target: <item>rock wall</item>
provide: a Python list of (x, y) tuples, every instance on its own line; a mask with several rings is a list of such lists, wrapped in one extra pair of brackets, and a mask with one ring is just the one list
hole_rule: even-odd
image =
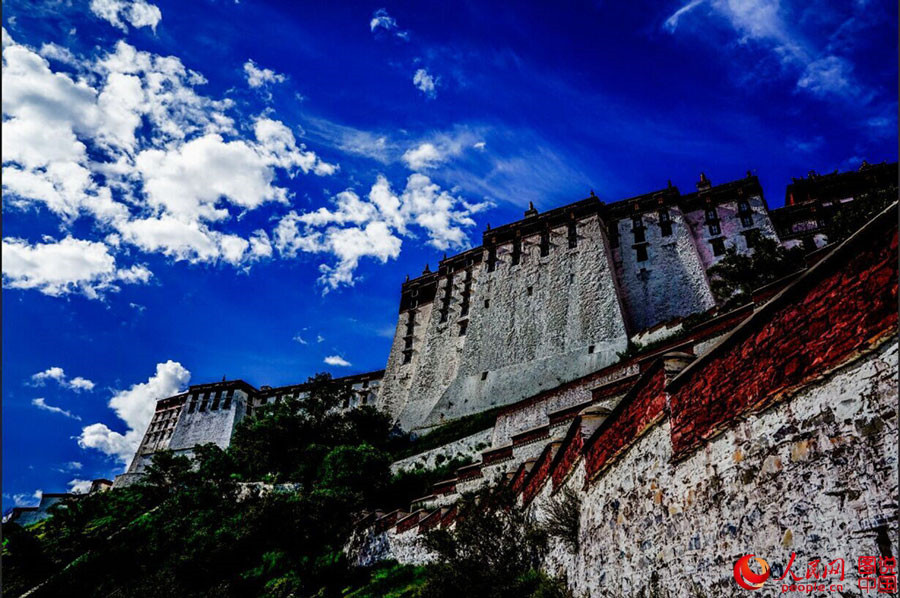
[[(805, 576), (806, 564), (819, 557), (824, 563), (843, 557), (847, 568), (846, 590), (855, 591), (855, 565), (859, 556), (898, 555), (896, 535), (886, 531), (896, 529), (897, 463), (897, 343), (891, 342), (875, 354), (798, 393), (792, 400), (747, 418), (684, 459), (673, 463), (670, 421), (663, 421), (640, 438), (617, 463), (588, 487), (582, 498), (581, 548), (574, 554), (557, 544), (546, 562), (549, 571), (566, 575), (573, 590), (593, 596), (637, 596), (657, 585), (660, 596), (733, 596), (738, 590), (731, 573), (736, 560), (747, 553), (762, 556), (773, 568), (773, 579), (781, 576), (792, 552), (798, 554), (794, 572)], [(777, 595), (779, 586), (772, 580), (761, 595)], [(568, 485), (578, 488), (579, 478), (576, 474)]]
[[(513, 265), (511, 244), (500, 244), (496, 250), (497, 263), (493, 272), (482, 261), (472, 267), (468, 314), (462, 314), (460, 296), (466, 275), (457, 272), (453, 277), (450, 309), (446, 320), (434, 302), (416, 308), (413, 358), (404, 364), (408, 312), (401, 313), (382, 389), (381, 403), (405, 429), (428, 428), (463, 416), (524, 399), (540, 389), (554, 387), (604, 367), (617, 359), (616, 352), (626, 349), (627, 334), (602, 222), (596, 215), (577, 221), (577, 247), (569, 248), (566, 226), (550, 230), (550, 252), (543, 257), (536, 238), (523, 238), (519, 263)], [(438, 286), (437, 297), (443, 296), (448, 280), (443, 278)]]
[[(640, 214), (645, 243), (637, 243), (632, 218), (617, 220), (619, 243), (613, 254), (618, 278), (631, 330), (637, 332), (669, 320), (708, 310), (715, 305), (703, 265), (698, 255), (692, 231), (678, 207), (673, 206), (668, 209), (672, 229), (671, 234), (664, 236), (659, 221), (659, 214), (654, 211)], [(639, 261), (638, 245), (643, 247), (647, 254), (647, 260)]]
[[(778, 595), (791, 555), (796, 555), (793, 572), (803, 580), (808, 563), (844, 560), (845, 577), (830, 577), (827, 583), (842, 583), (847, 595), (855, 591), (857, 557), (897, 555), (898, 459), (897, 228), (894, 205), (829, 254), (726, 335), (703, 356), (670, 353), (646, 369), (610, 414), (597, 404), (580, 411), (561, 440), (539, 428), (513, 437), (513, 445), (485, 452), (478, 469), (483, 479), (512, 484), (520, 506), (538, 521), (546, 517), (550, 501), (561, 500), (563, 487), (576, 491), (580, 512), (580, 544), (573, 553), (555, 540), (544, 567), (565, 577), (575, 593), (593, 596), (733, 596), (738, 590), (732, 574), (736, 561), (748, 553), (766, 559), (773, 569), (761, 595)], [(510, 469), (517, 445), (528, 449), (533, 458)], [(410, 531), (385, 525), (375, 531), (390, 538)], [(402, 562), (423, 562), (426, 552), (404, 552)]]
[(453, 442), (419, 454), (394, 462), (391, 466), (391, 472), (395, 474), (404, 471), (409, 471), (417, 469), (432, 469), (457, 457), (468, 457), (475, 460), (481, 451), (489, 447), (493, 432), (492, 427)]

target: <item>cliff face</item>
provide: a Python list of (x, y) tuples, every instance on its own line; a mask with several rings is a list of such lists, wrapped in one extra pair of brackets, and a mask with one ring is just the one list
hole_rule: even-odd
[[(550, 572), (566, 576), (573, 590), (595, 596), (637, 596), (653, 590), (660, 596), (732, 596), (737, 592), (732, 569), (742, 555), (760, 556), (772, 566), (772, 576), (764, 584), (769, 595), (779, 594), (781, 577), (794, 554), (793, 574), (804, 579), (808, 564), (817, 559), (824, 565), (843, 558), (845, 579), (830, 575), (827, 584), (842, 583), (846, 592), (854, 591), (858, 557), (898, 555), (895, 530), (898, 486), (897, 347), (897, 229), (894, 205), (750, 316), (701, 356), (669, 355), (646, 368), (610, 413), (596, 405), (580, 411), (561, 437), (535, 432), (532, 456), (515, 471), (499, 471), (513, 448), (485, 452), (481, 470), (485, 480), (508, 481), (518, 495), (518, 505), (540, 522), (552, 501), (561, 500), (563, 487), (574, 491), (580, 502), (580, 536), (577, 551), (555, 541), (544, 565)], [(385, 519), (368, 529), (369, 539), (353, 546), (360, 563), (388, 557), (412, 563), (432, 558), (420, 548), (422, 524), (396, 526)]]

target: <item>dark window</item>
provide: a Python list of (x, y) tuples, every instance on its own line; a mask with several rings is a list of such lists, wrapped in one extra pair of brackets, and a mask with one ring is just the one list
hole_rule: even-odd
[(719, 238), (713, 239), (710, 242), (715, 256), (719, 256), (725, 254), (725, 247), (723, 238)]
[(607, 233), (609, 241), (611, 248), (615, 248), (619, 246), (619, 240), (618, 227), (616, 222), (609, 224), (607, 228)]
[(188, 413), (192, 413), (195, 411), (197, 404), (195, 399), (192, 399), (188, 407)]
[(492, 272), (495, 270), (496, 260), (497, 262), (496, 253), (496, 248), (491, 246), (488, 250), (488, 256), (487, 260), (488, 272)]
[(517, 239), (513, 243), (511, 262), (512, 265), (517, 265), (520, 263), (521, 253), (521, 241)]
[(220, 404), (221, 396), (221, 390), (216, 392), (214, 399), (211, 406), (211, 410), (218, 410)]
[(411, 349), (413, 345), (413, 337), (406, 337), (404, 340), (405, 345), (404, 348), (407, 349)]
[(634, 230), (643, 229), (644, 227), (641, 215), (632, 216), (632, 229)]
[(713, 222), (712, 221), (709, 225), (709, 231), (710, 235), (717, 235), (721, 234), (720, 224)]
[(223, 404), (223, 409), (227, 410), (230, 409), (233, 400), (234, 392), (234, 388), (227, 390), (224, 406)]
[(487, 379), (488, 373), (486, 370), (485, 372), (483, 372), (481, 376), (481, 380), (483, 381)]
[(533, 294), (533, 288), (534, 287), (530, 286), (528, 287), (527, 288), (527, 295), (530, 296)]
[(705, 213), (706, 223), (710, 223), (718, 221), (717, 213), (715, 208), (706, 209)]
[(635, 248), (636, 250), (636, 258), (638, 262), (647, 261), (648, 257), (647, 246), (645, 245), (640, 245)]
[(750, 214), (751, 211), (749, 203), (745, 200), (738, 201), (738, 212), (743, 215), (746, 214)]
[(466, 335), (467, 329), (467, 324), (468, 322), (469, 321), (465, 320), (459, 323), (459, 331), (458, 336), (462, 336)]
[(743, 227), (749, 227), (753, 225), (753, 219), (751, 214), (742, 214), (740, 217), (741, 222)]
[(568, 248), (575, 248), (577, 245), (577, 228), (575, 222), (570, 222), (568, 225)]
[(569, 277), (569, 283), (570, 285), (574, 283), (575, 281), (575, 276), (574, 274), (570, 274)]
[(591, 354), (593, 354), (595, 350), (595, 345), (590, 345), (588, 349), (588, 353)]
[(489, 300), (487, 299), (485, 299), (484, 302), (484, 308), (489, 308), (490, 304)]
[(545, 230), (541, 232), (540, 239), (540, 256), (544, 257), (549, 255), (549, 251), (550, 247), (549, 238), (550, 237), (549, 230)]
[(407, 364), (411, 362), (413, 351), (410, 349), (403, 351), (403, 364)]
[(462, 304), (461, 302), (460, 315), (462, 317), (467, 316), (469, 312), (469, 302), (468, 297), (464, 297)]
[(642, 228), (633, 229), (634, 239), (634, 243), (641, 243), (645, 242), (645, 230)]
[(672, 222), (663, 222), (660, 224), (661, 236), (670, 236), (672, 233)]
[(204, 393), (203, 397), (202, 397), (199, 409), (200, 412), (206, 411), (208, 403), (208, 397), (209, 397), (208, 393)]
[(659, 211), (659, 222), (661, 223), (670, 222), (670, 216), (668, 210), (664, 209)]

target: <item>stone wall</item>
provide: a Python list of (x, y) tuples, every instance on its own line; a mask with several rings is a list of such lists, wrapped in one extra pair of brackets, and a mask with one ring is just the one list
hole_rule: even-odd
[(404, 471), (409, 471), (417, 469), (433, 469), (438, 466), (457, 457), (466, 457), (476, 459), (482, 450), (486, 449), (490, 445), (492, 434), (492, 427), (453, 442), (422, 453), (417, 454), (395, 462), (391, 465), (391, 472), (395, 474)]
[[(652, 574), (658, 575), (659, 596), (733, 596), (738, 591), (731, 574), (736, 560), (747, 553), (765, 558), (773, 568), (773, 579), (781, 576), (792, 552), (797, 554), (796, 572), (803, 577), (807, 563), (819, 557), (824, 563), (843, 557), (847, 568), (846, 590), (855, 592), (855, 564), (859, 556), (883, 555), (885, 549), (883, 537), (889, 537), (887, 550), (897, 555), (896, 535), (885, 531), (896, 528), (897, 464), (897, 345), (894, 341), (868, 357), (807, 388), (790, 400), (748, 417), (682, 460), (673, 462), (670, 422), (666, 419), (634, 443), (614, 466), (593, 482), (582, 495), (581, 548), (574, 554), (557, 545), (546, 563), (549, 571), (566, 575), (573, 590), (595, 596), (639, 596), (653, 588)], [(766, 584), (765, 596), (778, 594), (774, 580)], [(578, 475), (569, 484), (578, 488)]]
[[(699, 257), (691, 229), (677, 206), (670, 206), (668, 210), (672, 229), (671, 234), (664, 236), (659, 221), (659, 214), (655, 211), (640, 213), (645, 243), (637, 243), (631, 217), (614, 221), (618, 229), (619, 241), (618, 247), (613, 252), (617, 274), (631, 330), (637, 332), (669, 320), (708, 310), (715, 305), (703, 265)], [(642, 245), (647, 254), (646, 261), (639, 261), (637, 245)]]
[[(512, 244), (498, 244), (496, 269), (491, 273), (482, 261), (473, 267), (469, 314), (461, 315), (459, 297), (464, 274), (454, 274), (449, 315), (445, 321), (433, 302), (417, 308), (413, 356), (410, 363), (402, 363), (408, 313), (401, 312), (381, 394), (382, 404), (405, 429), (432, 427), (463, 416), (524, 399), (542, 388), (551, 388), (599, 369), (617, 360), (616, 353), (627, 346), (627, 334), (602, 223), (596, 215), (577, 221), (577, 247), (569, 248), (565, 226), (550, 230), (550, 253), (541, 257), (537, 238), (523, 238), (519, 264), (512, 264)], [(437, 294), (441, 297), (448, 280), (441, 279)], [(465, 321), (465, 334), (460, 335), (461, 322)]]
[[(564, 575), (578, 596), (733, 596), (737, 591), (732, 572), (737, 559), (752, 553), (770, 562), (773, 574), (761, 595), (777, 595), (791, 554), (798, 555), (793, 571), (803, 577), (810, 561), (844, 559), (846, 593), (855, 591), (857, 557), (898, 555), (896, 534), (898, 481), (897, 244), (896, 204), (838, 247), (734, 329), (704, 355), (670, 354), (646, 369), (611, 414), (595, 405), (577, 414), (563, 438), (527, 444), (535, 461), (514, 465), (515, 446), (485, 452), (480, 472), (484, 479), (511, 484), (531, 517), (541, 520), (563, 487), (575, 490), (580, 502), (580, 543), (573, 553), (556, 541), (544, 565), (552, 573)], [(423, 552), (406, 551), (400, 561), (414, 563), (430, 557)], [(387, 525), (376, 531), (389, 537), (401, 534)], [(540, 430), (518, 436), (533, 441)]]
[(685, 213), (685, 220), (692, 232), (703, 268), (707, 269), (719, 261), (723, 257), (714, 255), (710, 239), (723, 237), (725, 249), (734, 248), (740, 253), (747, 253), (749, 249), (746, 235), (748, 231), (754, 230), (761, 236), (779, 240), (771, 221), (766, 203), (760, 194), (746, 197), (751, 211), (749, 215), (751, 221), (749, 226), (744, 226), (739, 213), (737, 197), (714, 203), (718, 218), (719, 234), (711, 234), (705, 218), (704, 209), (693, 210)]

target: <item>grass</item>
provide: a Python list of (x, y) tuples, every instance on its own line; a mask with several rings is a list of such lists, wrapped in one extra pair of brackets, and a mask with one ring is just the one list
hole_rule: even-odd
[(363, 586), (356, 588), (346, 588), (343, 593), (344, 598), (412, 598), (425, 582), (425, 566), (400, 565), (395, 561), (385, 561), (373, 567), (370, 571), (369, 580)]

